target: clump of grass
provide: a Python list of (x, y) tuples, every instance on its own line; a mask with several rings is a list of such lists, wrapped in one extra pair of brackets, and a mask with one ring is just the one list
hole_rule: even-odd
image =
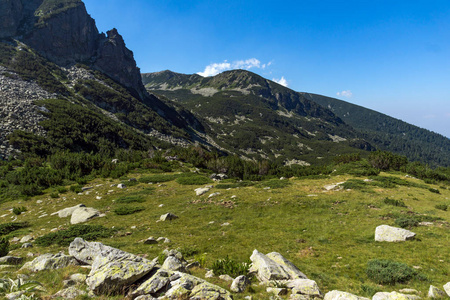
[(118, 215), (128, 215), (132, 214), (145, 210), (145, 208), (143, 207), (135, 207), (121, 206), (123, 207), (119, 207), (114, 210), (114, 213)]
[(25, 222), (18, 222), (16, 223), (8, 223), (0, 224), (0, 234), (1, 236), (6, 235), (14, 231), (24, 228), (29, 227), (29, 223)]
[(50, 197), (53, 198), (59, 198), (59, 196), (58, 192), (52, 192), (51, 194), (50, 192)]
[(439, 204), (435, 205), (435, 208), (443, 211), (447, 211), (448, 207), (448, 205), (446, 204)]
[(242, 187), (254, 186), (255, 184), (254, 182), (248, 181), (241, 181), (243, 182), (229, 183), (225, 183), (217, 184), (215, 187), (215, 188), (220, 189), (237, 188)]
[(145, 202), (145, 198), (144, 200), (143, 197), (138, 195), (131, 195), (129, 196), (123, 196), (117, 199), (116, 199), (115, 203), (127, 204), (128, 203), (140, 203)]
[(67, 188), (62, 186), (63, 187), (57, 187), (56, 190), (59, 194), (63, 194), (69, 191), (68, 190)]
[(9, 245), (10, 247), (9, 240), (7, 238), (3, 237), (1, 238), (0, 239), (0, 257), (2, 257), (6, 256), (9, 252)]
[(27, 211), (26, 207), (22, 206), (20, 207), (13, 207), (13, 208), (12, 212), (16, 215), (20, 215), (22, 213)]
[(142, 183), (158, 183), (171, 181), (175, 180), (177, 176), (172, 174), (168, 175), (162, 174), (157, 174), (159, 175), (154, 175), (141, 177), (138, 181)]
[(342, 188), (348, 190), (346, 189), (359, 190), (363, 190), (367, 189), (367, 184), (363, 180), (357, 179), (350, 179), (341, 185)]
[(74, 186), (70, 186), (70, 191), (74, 192), (75, 193), (81, 193), (82, 191), (82, 186), (80, 185), (72, 185)]
[(67, 246), (77, 237), (79, 237), (89, 241), (96, 240), (100, 238), (107, 238), (112, 236), (117, 230), (106, 228), (100, 225), (82, 225), (78, 224), (69, 227), (68, 229), (50, 233), (36, 239), (35, 242), (36, 245), (47, 247), (55, 244), (61, 246)]
[(403, 201), (399, 200), (392, 199), (388, 198), (385, 198), (383, 201), (385, 204), (398, 207), (407, 207), (405, 203)]
[(406, 283), (417, 275), (417, 273), (414, 269), (403, 263), (393, 261), (389, 260), (380, 260), (376, 259), (368, 262), (366, 270), (366, 273), (369, 278), (370, 279), (379, 284), (384, 284), (393, 285), (397, 283)]
[(290, 184), (289, 180), (285, 179), (282, 180), (278, 179), (270, 179), (272, 180), (265, 181), (258, 184), (258, 187), (264, 188), (268, 187), (272, 189), (283, 188), (284, 188), (290, 185)]
[(419, 222), (417, 219), (409, 217), (400, 217), (402, 218), (398, 218), (395, 220), (395, 224), (403, 228), (408, 228), (417, 227), (419, 223)]
[(219, 259), (214, 262), (211, 268), (213, 271), (215, 275), (228, 275), (234, 278), (241, 275), (247, 275), (249, 271), (250, 263), (243, 263), (237, 262), (231, 259), (228, 256), (224, 259)]
[(430, 188), (428, 190), (433, 193), (440, 194), (440, 191), (438, 189)]
[(197, 175), (199, 176), (195, 176), (181, 177), (177, 178), (176, 181), (178, 184), (185, 185), (201, 185), (205, 184), (212, 183), (212, 180), (204, 176)]

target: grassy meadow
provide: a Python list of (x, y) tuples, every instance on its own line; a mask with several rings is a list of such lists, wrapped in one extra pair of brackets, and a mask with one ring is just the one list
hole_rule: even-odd
[[(75, 194), (68, 186), (59, 193), (53, 189), (46, 190), (44, 195), (0, 204), (0, 223), (15, 222), (28, 222), (30, 226), (7, 234), (8, 239), (32, 234), (35, 238), (70, 227), (70, 218), (61, 218), (51, 213), (81, 203), (99, 210), (107, 216), (94, 219), (84, 224), (104, 226), (116, 230), (112, 237), (98, 239), (104, 244), (152, 259), (159, 256), (162, 250), (179, 248), (188, 260), (198, 260), (202, 266), (192, 271), (195, 276), (203, 277), (216, 260), (228, 257), (237, 262), (248, 262), (254, 248), (263, 253), (278, 252), (294, 263), (309, 278), (315, 280), (323, 293), (336, 289), (368, 297), (379, 291), (394, 291), (407, 287), (417, 289), (424, 298), (431, 283), (440, 288), (450, 280), (449, 224), (450, 212), (445, 210), (450, 204), (449, 186), (428, 184), (400, 173), (382, 173), (374, 177), (355, 177), (350, 175), (322, 176), (240, 183), (233, 180), (208, 183), (208, 177), (183, 175), (178, 173), (152, 174), (145, 171), (137, 171), (119, 179), (96, 179), (84, 185), (93, 189)], [(407, 264), (417, 271), (417, 276), (405, 283), (384, 286), (370, 280), (366, 274), (367, 263), (374, 259), (386, 259)], [(432, 225), (411, 227), (417, 235), (415, 240), (399, 243), (382, 243), (374, 241), (375, 227), (384, 224), (395, 226), (398, 219), (431, 221)], [(43, 284), (46, 290), (42, 295), (50, 295), (62, 289), (62, 280), (77, 272), (88, 273), (88, 269), (74, 267), (67, 269), (34, 274), (24, 272)], [(63, 252), (68, 253), (67, 246), (54, 245), (21, 249), (19, 244), (11, 243), (9, 255), (24, 257), (29, 261), (28, 253), (38, 254)], [(241, 295), (235, 294), (235, 299), (241, 299), (252, 294), (254, 299), (267, 299), (265, 288), (256, 285)], [(151, 236), (168, 238), (172, 242), (147, 245), (141, 242)], [(202, 196), (196, 196), (195, 189), (209, 184), (215, 187)], [(169, 212), (179, 216), (176, 220), (161, 222), (160, 216)], [(16, 268), (3, 269), (3, 277), (15, 278)], [(215, 277), (208, 280), (229, 289), (230, 284)], [(325, 186), (346, 182), (341, 189), (327, 190)], [(19, 216), (12, 213), (12, 208), (26, 208)], [(127, 185), (125, 189), (116, 188), (119, 183)], [(221, 193), (210, 197), (211, 193)]]

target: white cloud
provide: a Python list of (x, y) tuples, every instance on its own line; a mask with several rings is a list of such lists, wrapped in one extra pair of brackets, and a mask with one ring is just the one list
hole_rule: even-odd
[(281, 79), (277, 79), (273, 78), (273, 81), (277, 83), (286, 87), (288, 87), (288, 83), (286, 79), (285, 80), (284, 76), (282, 76)]
[(337, 96), (345, 97), (347, 98), (351, 98), (353, 95), (353, 93), (349, 90), (344, 90), (346, 91), (339, 92), (338, 91)]
[(200, 72), (196, 74), (203, 76), (204, 77), (214, 76), (226, 70), (232, 69), (231, 68), (231, 64), (226, 61), (222, 62), (224, 63), (214, 63), (207, 66), (206, 67), (204, 71), (205, 72)]
[(262, 64), (257, 58), (251, 58), (246, 60), (241, 60), (230, 63), (226, 60), (222, 63), (213, 63), (205, 67), (205, 71), (196, 73), (204, 77), (214, 76), (224, 71), (234, 69), (243, 69), (248, 70), (252, 68), (264, 69), (272, 64), (271, 62), (266, 64)]

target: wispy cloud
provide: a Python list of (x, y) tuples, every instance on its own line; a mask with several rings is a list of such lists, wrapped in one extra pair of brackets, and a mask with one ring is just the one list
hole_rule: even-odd
[(350, 98), (354, 95), (353, 94), (350, 90), (344, 90), (346, 91), (337, 92), (337, 96), (343, 97)]
[(248, 70), (253, 68), (264, 69), (272, 64), (271, 62), (266, 64), (262, 64), (257, 58), (251, 58), (246, 60), (241, 60), (230, 63), (226, 60), (221, 63), (213, 63), (205, 67), (205, 71), (196, 73), (204, 77), (214, 76), (224, 71), (234, 69), (243, 69)]
[(273, 78), (273, 81), (277, 83), (286, 87), (288, 87), (288, 83), (286, 79), (285, 80), (284, 76), (282, 76), (281, 79), (277, 79)]

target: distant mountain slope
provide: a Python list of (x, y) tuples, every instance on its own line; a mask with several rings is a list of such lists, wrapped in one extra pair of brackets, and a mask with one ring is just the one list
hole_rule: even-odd
[(255, 158), (277, 159), (287, 164), (292, 163), (307, 164), (328, 161), (338, 154), (371, 149), (371, 145), (363, 140), (354, 130), (328, 109), (321, 106), (301, 95), (276, 83), (244, 70), (235, 70), (222, 73), (213, 77), (204, 78), (198, 75), (187, 75), (166, 71), (142, 75), (143, 82), (149, 92), (164, 96), (180, 104), (189, 110), (205, 124), (206, 132), (218, 147), (244, 157)]
[[(168, 105), (156, 97), (147, 93), (142, 83), (139, 69), (130, 50), (126, 47), (123, 39), (115, 29), (108, 31), (107, 35), (99, 33), (94, 21), (88, 14), (82, 0), (0, 0), (0, 158), (6, 158), (17, 150), (28, 151), (35, 150), (42, 154), (60, 149), (65, 150), (95, 152), (103, 151), (112, 152), (118, 148), (143, 150), (164, 145), (188, 145), (197, 142), (208, 144), (195, 133), (203, 129), (199, 121), (188, 111)], [(60, 99), (55, 101), (47, 99)]]
[[(307, 139), (300, 144), (307, 145), (318, 140), (322, 142), (334, 135), (345, 138), (349, 146), (360, 148), (385, 150), (407, 156), (410, 160), (423, 162), (435, 166), (450, 166), (450, 140), (440, 135), (374, 111), (336, 99), (314, 94), (296, 92), (247, 71), (236, 70), (222, 73), (216, 76), (204, 78), (198, 75), (188, 75), (165, 71), (147, 74), (142, 74), (143, 82), (149, 92), (162, 95), (183, 105), (199, 118), (210, 118), (210, 127), (224, 131), (223, 125), (237, 121), (232, 112), (236, 114), (250, 113), (254, 116), (257, 109), (267, 108), (269, 112), (252, 124), (257, 124), (257, 129), (251, 129), (257, 136), (266, 135), (260, 129), (267, 129), (270, 136), (275, 137), (270, 132), (269, 127), (281, 123), (270, 117), (275, 112), (279, 118), (296, 128), (306, 130), (307, 134), (300, 134), (285, 127), (281, 128), (282, 133), (275, 133), (285, 136), (281, 143), (268, 145), (277, 151), (285, 145), (289, 150), (293, 141), (285, 135), (289, 133)], [(325, 144), (319, 146), (321, 154), (325, 152), (339, 154), (340, 150)], [(314, 161), (313, 154), (302, 149), (301, 156)], [(256, 138), (247, 134), (242, 145), (247, 145)], [(215, 116), (222, 116), (222, 125), (213, 125)], [(317, 121), (308, 123), (302, 122), (308, 119)], [(257, 143), (253, 143), (253, 147), (264, 147)], [(223, 141), (223, 133), (216, 135)], [(238, 130), (245, 130), (241, 123)], [(313, 133), (317, 135), (312, 137), (309, 133)], [(317, 148), (313, 146), (307, 146), (313, 149)]]
[(418, 127), (378, 112), (353, 104), (341, 100), (314, 94), (303, 93), (305, 97), (331, 110), (345, 122), (364, 134), (364, 138), (379, 149), (401, 154), (407, 156), (410, 161), (420, 161), (435, 166), (450, 166), (450, 139), (436, 133)]

